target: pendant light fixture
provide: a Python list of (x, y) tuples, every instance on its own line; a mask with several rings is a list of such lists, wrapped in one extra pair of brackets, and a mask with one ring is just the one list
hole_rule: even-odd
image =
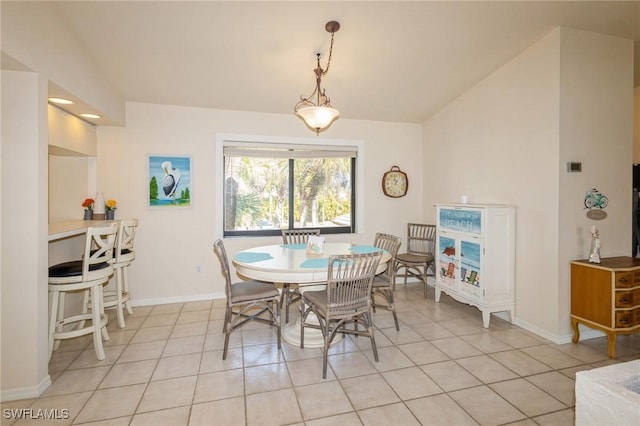
[(329, 127), (339, 116), (339, 111), (332, 107), (329, 98), (326, 94), (325, 89), (321, 89), (321, 81), (323, 76), (328, 72), (332, 56), (332, 51), (334, 40), (334, 33), (340, 29), (340, 24), (336, 21), (331, 21), (325, 24), (325, 30), (331, 34), (331, 40), (328, 60), (325, 70), (320, 66), (320, 53), (317, 53), (317, 66), (314, 71), (316, 78), (316, 87), (310, 96), (306, 98), (301, 96), (299, 101), (295, 106), (294, 110), (297, 116), (301, 118), (309, 128), (316, 132), (317, 136), (322, 131)]

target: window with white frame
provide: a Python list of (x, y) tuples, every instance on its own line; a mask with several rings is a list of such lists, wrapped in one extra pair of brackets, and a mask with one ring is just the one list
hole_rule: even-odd
[(223, 233), (224, 237), (237, 236), (280, 235), (282, 229), (320, 228), (322, 233), (353, 233), (356, 228), (356, 188), (355, 184), (358, 148), (353, 146), (333, 145), (307, 145), (303, 144), (224, 141), (222, 151), (224, 164), (223, 185)]

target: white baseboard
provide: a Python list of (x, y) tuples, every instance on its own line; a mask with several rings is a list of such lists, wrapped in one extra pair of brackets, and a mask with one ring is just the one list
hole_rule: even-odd
[(513, 322), (513, 324), (533, 333), (554, 343), (559, 344), (567, 343), (567, 341), (564, 341), (563, 337), (559, 335), (551, 333), (546, 330), (540, 328), (520, 319), (516, 317)]
[[(573, 332), (561, 335), (550, 333), (546, 330), (540, 328), (524, 321), (520, 319), (516, 317), (516, 318), (511, 319), (514, 325), (516, 325), (524, 329), (550, 341), (556, 344), (564, 344), (572, 342)], [(606, 336), (606, 334), (594, 329), (579, 324), (580, 341)], [(508, 322), (510, 321), (510, 316), (508, 312), (504, 311), (502, 312), (496, 312), (491, 314)], [(428, 283), (431, 287), (435, 286), (435, 280), (430, 277), (428, 279)]]
[(225, 299), (226, 297), (224, 293), (210, 293), (208, 294), (192, 295), (161, 298), (144, 299), (130, 300), (132, 307), (141, 306), (161, 305), (166, 304), (181, 303), (199, 301), (218, 299)]
[[(532, 325), (516, 317), (514, 324), (522, 328), (548, 340), (556, 344), (564, 344), (572, 342), (573, 333), (572, 332), (560, 335), (550, 333), (547, 331)], [(580, 341), (601, 337), (606, 335), (604, 333), (581, 325), (579, 325)]]
[(28, 399), (35, 398), (39, 397), (52, 383), (49, 375), (47, 375), (38, 385), (19, 388), (9, 389), (2, 389), (0, 395), (0, 402), (6, 402), (24, 399)]

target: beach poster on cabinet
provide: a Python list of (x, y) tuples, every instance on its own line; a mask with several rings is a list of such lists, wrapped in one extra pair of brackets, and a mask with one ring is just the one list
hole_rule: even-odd
[(148, 176), (149, 198), (149, 207), (154, 208), (162, 208), (191, 207), (192, 198), (192, 181), (191, 158), (187, 156), (173, 156), (151, 155), (148, 158)]
[(444, 209), (440, 209), (439, 227), (443, 230), (476, 234), (480, 235), (482, 232), (482, 214), (480, 210), (464, 209)]
[(460, 258), (460, 282), (461, 280), (460, 290), (476, 298), (481, 298), (482, 296), (480, 283), (481, 275), (481, 246), (478, 242), (472, 241), (461, 240), (460, 245), (461, 249)]
[(438, 239), (438, 249), (440, 253), (439, 260), (439, 265), (436, 266), (439, 270), (440, 283), (452, 287), (456, 285), (455, 280), (457, 263), (455, 243), (455, 239), (447, 237), (441, 235)]

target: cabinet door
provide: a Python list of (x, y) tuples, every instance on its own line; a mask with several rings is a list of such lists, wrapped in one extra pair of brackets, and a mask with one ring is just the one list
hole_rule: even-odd
[(482, 300), (484, 295), (482, 281), (483, 277), (482, 264), (482, 257), (483, 249), (481, 240), (461, 238), (459, 244), (460, 248), (459, 253), (459, 265), (460, 263), (459, 276), (460, 282), (459, 284), (460, 292), (471, 298), (478, 300)]
[(458, 262), (458, 258), (456, 254), (459, 250), (456, 239), (452, 236), (443, 234), (438, 234), (436, 243), (437, 253), (436, 257), (437, 259), (437, 279), (439, 284), (457, 290)]

